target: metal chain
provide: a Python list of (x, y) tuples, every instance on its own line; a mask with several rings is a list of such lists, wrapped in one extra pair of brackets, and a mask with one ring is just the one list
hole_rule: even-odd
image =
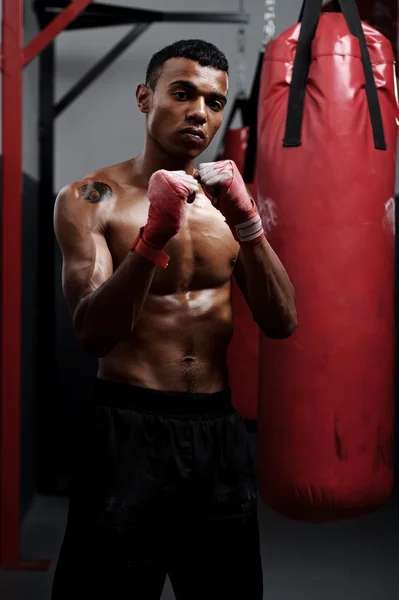
[(246, 54), (246, 31), (244, 27), (240, 27), (237, 34), (237, 96), (240, 98), (244, 98), (246, 95), (246, 76), (247, 66), (245, 54)]
[(264, 35), (263, 42), (263, 50), (265, 49), (270, 40), (274, 37), (275, 33), (275, 14), (276, 0), (265, 0), (265, 5), (264, 20), (263, 31)]

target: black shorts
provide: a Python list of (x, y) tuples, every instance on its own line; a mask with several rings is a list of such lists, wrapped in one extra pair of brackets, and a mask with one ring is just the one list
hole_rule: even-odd
[(168, 573), (177, 600), (261, 600), (263, 587), (257, 514), (257, 491), (254, 470), (244, 422), (232, 406), (230, 390), (206, 395), (163, 392), (97, 380), (78, 454), (78, 462), (72, 475), (67, 526), (54, 578), (52, 600), (108, 599), (113, 600), (159, 600)]

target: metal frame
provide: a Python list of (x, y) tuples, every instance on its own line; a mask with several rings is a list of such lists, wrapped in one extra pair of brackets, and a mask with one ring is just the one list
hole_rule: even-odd
[[(43, 411), (42, 399), (49, 397), (52, 405), (54, 396), (55, 347), (54, 260), (53, 211), (54, 195), (54, 119), (93, 81), (154, 22), (188, 22), (249, 23), (249, 15), (242, 12), (230, 13), (169, 12), (144, 10), (103, 4), (91, 4), (91, 0), (45, 0), (34, 4), (41, 28), (40, 32), (27, 46), (23, 47), (23, 0), (1, 0), (3, 9), (2, 26), (3, 40), (0, 65), (2, 72), (2, 138), (3, 160), (1, 217), (1, 262), (0, 431), (0, 568), (46, 570), (50, 562), (44, 560), (22, 561), (20, 555), (20, 455), (21, 333), (22, 199), (22, 76), (24, 67), (40, 54), (40, 71), (39, 164), (40, 178), (38, 271), (38, 337), (39, 341), (37, 357), (39, 411)], [(64, 30), (121, 25), (130, 23), (137, 25), (55, 105), (54, 100), (54, 79), (55, 67), (53, 39)], [(52, 457), (51, 448), (47, 448), (46, 461)]]

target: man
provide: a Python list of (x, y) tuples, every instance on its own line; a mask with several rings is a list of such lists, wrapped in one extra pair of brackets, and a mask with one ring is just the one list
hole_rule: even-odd
[(134, 159), (98, 171), (60, 191), (55, 206), (55, 230), (63, 255), (63, 288), (72, 314), (75, 333), (81, 345), (100, 359), (78, 466), (72, 478), (68, 522), (53, 584), (53, 600), (87, 598), (159, 600), (168, 572), (177, 600), (210, 600), (214, 598), (257, 600), (262, 599), (262, 571), (258, 536), (256, 483), (244, 423), (231, 404), (225, 353), (232, 335), (231, 275), (235, 276), (263, 333), (275, 339), (290, 336), (296, 327), (295, 294), (286, 272), (264, 236), (261, 220), (234, 163), (227, 161), (200, 165), (196, 172), (193, 161), (207, 148), (221, 124), (228, 94), (228, 62), (215, 46), (200, 40), (179, 41), (155, 54), (148, 67), (146, 83), (137, 86), (137, 103), (146, 120), (146, 140), (143, 152)]

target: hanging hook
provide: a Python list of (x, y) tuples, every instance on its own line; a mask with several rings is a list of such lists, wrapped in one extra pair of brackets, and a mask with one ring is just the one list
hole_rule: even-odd
[(246, 97), (246, 72), (247, 68), (245, 55), (246, 53), (246, 31), (244, 27), (239, 27), (237, 35), (237, 97), (242, 98)]
[[(246, 60), (245, 56), (246, 52), (246, 28), (242, 25), (238, 28), (237, 35), (237, 98), (241, 99), (246, 97)], [(244, 13), (245, 7), (244, 0), (239, 0), (239, 5), (238, 9), (240, 13)]]
[(263, 50), (265, 49), (270, 40), (274, 37), (275, 31), (275, 16), (276, 18), (275, 12), (276, 0), (265, 0), (265, 5), (264, 20), (263, 31), (264, 35), (263, 42)]

